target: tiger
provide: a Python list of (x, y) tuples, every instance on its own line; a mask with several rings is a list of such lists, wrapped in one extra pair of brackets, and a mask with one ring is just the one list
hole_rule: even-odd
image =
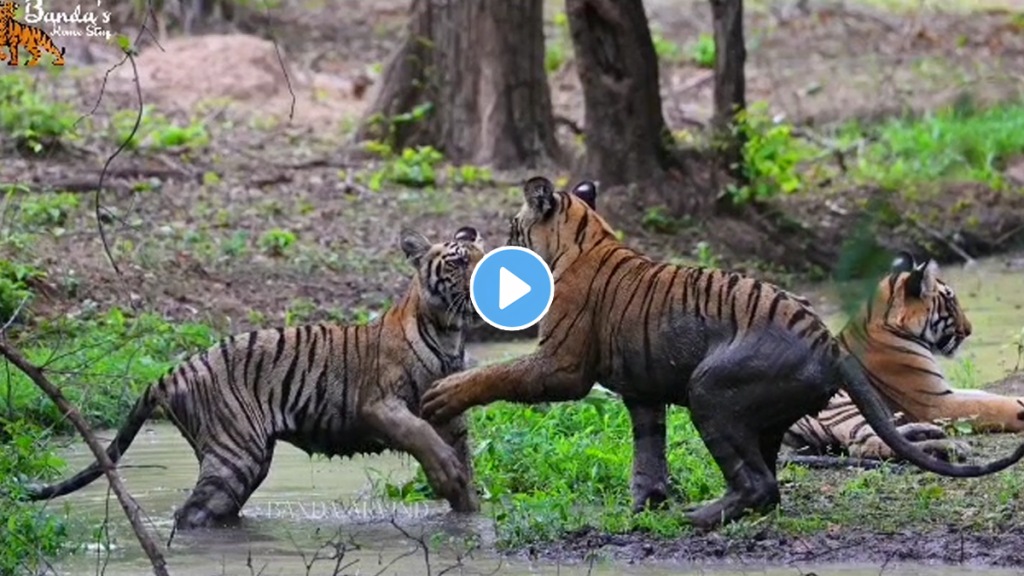
[(19, 66), (18, 50), (20, 45), (24, 46), (31, 56), (26, 66), (37, 66), (42, 54), (41, 50), (45, 50), (54, 56), (53, 66), (64, 66), (65, 47), (58, 48), (48, 34), (40, 28), (22, 23), (15, 19), (19, 4), (12, 0), (0, 0), (0, 46), (7, 46), (9, 53), (9, 58), (0, 51), (0, 61), (8, 59), (7, 66)]
[[(174, 512), (174, 529), (227, 526), (238, 523), (240, 509), (268, 475), (276, 441), (288, 442), (311, 455), (344, 456), (379, 453), (387, 449), (409, 453), (421, 464), (432, 490), (446, 499), (456, 514), (479, 511), (465, 420), (457, 419), (436, 428), (417, 416), (421, 394), (434, 379), (463, 369), (465, 328), (480, 324), (469, 294), (471, 275), (484, 254), (484, 240), (473, 227), (460, 227), (452, 240), (434, 244), (414, 230), (402, 229), (399, 245), (416, 272), (402, 298), (377, 319), (365, 325), (346, 326), (321, 324), (261, 329), (234, 335), (182, 362), (146, 388), (106, 450), (114, 464), (128, 448), (145, 421), (159, 406), (190, 444), (200, 464), (197, 482), (184, 504)], [(59, 497), (83, 488), (103, 474), (98, 461), (68, 479), (48, 486), (28, 485), (25, 500), (35, 501)]]
[[(942, 420), (968, 419), (975, 432), (1024, 432), (1024, 398), (1005, 396), (984, 391), (952, 388), (946, 381), (934, 354), (952, 358), (972, 332), (972, 326), (953, 288), (938, 276), (939, 267), (932, 259), (919, 264), (911, 253), (903, 251), (895, 258), (888, 273), (878, 282), (873, 300), (866, 301), (838, 334), (839, 342), (846, 350), (859, 350), (873, 386), (904, 423), (897, 427), (903, 436), (936, 456), (961, 459), (971, 452), (968, 444), (947, 440), (943, 429), (932, 423)], [(818, 416), (805, 416), (789, 429), (783, 443), (800, 455), (825, 456), (844, 452), (856, 460), (897, 460), (897, 455), (871, 428), (847, 393), (841, 389)]]
[[(556, 191), (550, 179), (536, 175), (523, 182), (523, 206), (509, 221), (508, 245), (531, 249), (549, 265), (554, 281), (554, 296), (548, 312), (540, 321), (536, 349), (513, 360), (465, 370), (436, 381), (422, 396), (421, 416), (438, 426), (474, 407), (504, 400), (528, 404), (582, 400), (598, 382), (620, 396), (630, 417), (634, 451), (631, 490), (636, 511), (667, 500), (666, 405), (687, 406), (692, 423), (726, 480), (726, 492), (717, 499), (687, 508), (684, 518), (698, 531), (710, 530), (754, 512), (767, 512), (782, 503), (776, 472), (783, 436), (803, 416), (820, 412), (840, 387), (846, 389), (877, 434), (898, 454), (925, 470), (948, 476), (971, 477), (996, 473), (1024, 458), (1024, 444), (1009, 456), (984, 465), (957, 465), (934, 457), (899, 435), (857, 355), (845, 352), (807, 299), (764, 281), (732, 271), (659, 262), (624, 244), (596, 209), (597, 186), (584, 179), (570, 191)], [(918, 286), (924, 276), (914, 276), (906, 286)]]

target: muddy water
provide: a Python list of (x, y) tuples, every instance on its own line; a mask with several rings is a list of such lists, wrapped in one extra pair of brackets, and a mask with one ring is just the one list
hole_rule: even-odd
[[(504, 559), (490, 552), (494, 538), (491, 524), (482, 518), (452, 520), (444, 503), (402, 505), (370, 498), (374, 481), (400, 483), (412, 477), (416, 466), (409, 457), (392, 454), (333, 461), (310, 457), (289, 445), (280, 444), (268, 477), (243, 510), (243, 524), (238, 529), (175, 534), (166, 553), (171, 573), (191, 576), (273, 574), (334, 574), (338, 565), (344, 574), (428, 574), (416, 537), (445, 534), (455, 543), (449, 550), (431, 554), (432, 574), (456, 563), (466, 537), (475, 536), (483, 545), (452, 574), (630, 574), (744, 574), (789, 575), (807, 573), (854, 576), (879, 574), (879, 566), (794, 566), (777, 568), (690, 566), (670, 563), (561, 565)], [(958, 374), (979, 384), (1003, 377), (1016, 361), (1016, 351), (1006, 344), (1024, 325), (1024, 271), (1005, 267), (1006, 257), (984, 261), (969, 269), (947, 266), (942, 275), (957, 289), (976, 329), (958, 360), (943, 361), (947, 374)], [(139, 436), (123, 460), (123, 482), (148, 514), (147, 522), (165, 544), (171, 536), (171, 511), (183, 501), (195, 480), (198, 468), (190, 449), (174, 428), (164, 423), (150, 423)], [(149, 574), (148, 566), (112, 497), (108, 503), (106, 484), (100, 481), (68, 498), (78, 519), (98, 526), (109, 505), (114, 546), (87, 545), (88, 550), (57, 565), (61, 574), (93, 574), (100, 565), (106, 575)], [(1020, 573), (1007, 570), (972, 570), (961, 567), (888, 565), (885, 574), (925, 575), (984, 573), (991, 576)], [(530, 351), (534, 342), (472, 345), (470, 353), (486, 363)], [(837, 303), (831, 290), (804, 290), (838, 328)], [(91, 462), (87, 449), (77, 443), (65, 451), (70, 470)], [(408, 535), (402, 534), (390, 521), (393, 517)], [(332, 540), (339, 546), (323, 545)]]

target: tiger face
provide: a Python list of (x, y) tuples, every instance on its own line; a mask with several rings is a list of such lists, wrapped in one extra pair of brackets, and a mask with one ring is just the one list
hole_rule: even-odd
[(482, 236), (472, 227), (462, 227), (455, 233), (452, 240), (433, 244), (424, 236), (412, 230), (403, 230), (401, 237), (401, 247), (408, 260), (416, 269), (421, 299), (425, 302), (428, 310), (443, 321), (446, 325), (455, 326), (478, 323), (480, 319), (476, 313), (470, 298), (470, 281), (474, 270), (484, 255), (485, 247)]
[(894, 329), (928, 346), (933, 352), (951, 358), (971, 333), (972, 327), (953, 289), (938, 278), (939, 266), (932, 260), (918, 264), (910, 253), (902, 252), (894, 261), (889, 275), (881, 283), (882, 292), (887, 301), (884, 322), (889, 329)]
[[(581, 181), (570, 193), (555, 190), (552, 181), (538, 175), (527, 180), (523, 187), (524, 202), (518, 213), (509, 219), (510, 233), (507, 245), (524, 247), (534, 251), (550, 264), (554, 261), (561, 252), (574, 246), (579, 247), (592, 226), (611, 235), (613, 230), (595, 210), (597, 187), (595, 182)], [(574, 234), (566, 239), (565, 234)]]

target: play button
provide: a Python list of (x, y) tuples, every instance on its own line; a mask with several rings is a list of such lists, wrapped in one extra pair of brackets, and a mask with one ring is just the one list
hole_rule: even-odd
[(547, 313), (553, 299), (554, 283), (550, 269), (540, 256), (527, 248), (507, 246), (490, 251), (478, 264), (471, 278), (471, 300), (477, 312), (484, 321), (501, 330), (513, 331), (525, 329), (536, 323)]

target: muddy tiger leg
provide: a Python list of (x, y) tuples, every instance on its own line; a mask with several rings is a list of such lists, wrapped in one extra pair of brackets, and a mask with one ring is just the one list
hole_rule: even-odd
[(209, 444), (200, 463), (199, 478), (191, 494), (175, 515), (177, 528), (182, 529), (235, 524), (238, 520), (238, 514), (249, 498), (267, 476), (272, 461), (273, 444), (264, 444), (263, 449), (258, 451), (250, 445), (247, 449), (243, 458), (235, 457), (235, 450), (230, 448), (221, 449)]
[(411, 454), (421, 465), (433, 490), (444, 497), (456, 512), (475, 512), (479, 510), (477, 499), (469, 494), (474, 489), (468, 483), (467, 473), (463, 467), (455, 448), (448, 444), (429, 423), (410, 412), (404, 403), (392, 400), (384, 400), (364, 407), (360, 414), (361, 418), (378, 433), (387, 438), (391, 448)]
[(448, 423), (436, 429), (442, 439), (455, 450), (456, 455), (463, 467), (466, 475), (466, 483), (468, 487), (468, 497), (474, 510), (479, 510), (479, 500), (474, 485), (474, 472), (472, 456), (469, 444), (468, 430), (464, 413)]
[(668, 470), (666, 456), (666, 406), (662, 404), (644, 404), (633, 401), (625, 401), (631, 420), (634, 449), (631, 487), (634, 513), (641, 511), (649, 506), (653, 508), (662, 505), (668, 498)]

